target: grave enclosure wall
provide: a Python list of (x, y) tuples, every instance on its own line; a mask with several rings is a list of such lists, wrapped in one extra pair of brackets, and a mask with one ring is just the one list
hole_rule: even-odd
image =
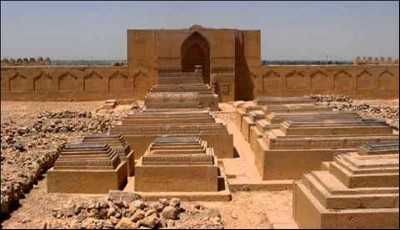
[(121, 99), (140, 98), (144, 98), (147, 91), (152, 86), (151, 81), (152, 76), (145, 72), (132, 70), (128, 71), (128, 67), (80, 66), (43, 67), (38, 66), (34, 67), (1, 67), (1, 100), (26, 101), (66, 101), (73, 100), (78, 101), (99, 100), (103, 100), (111, 98)]
[[(149, 69), (125, 67), (83, 66), (64, 66), (60, 67), (48, 66), (30, 66), (26, 67), (1, 67), (1, 100), (26, 101), (34, 101), (103, 100), (111, 98), (120, 99), (143, 99), (147, 92), (156, 81), (157, 76), (156, 71)], [(253, 96), (248, 90), (240, 88), (242, 84), (238, 84), (234, 94), (228, 97), (220, 97), (220, 101), (246, 99), (263, 96), (301, 96), (311, 94), (342, 94), (362, 99), (394, 99), (399, 97), (399, 70), (398, 65), (361, 66), (351, 65), (344, 66), (261, 66), (259, 75), (253, 79), (254, 83)], [(247, 95), (242, 94), (247, 91)]]
[(256, 80), (256, 84), (255, 95), (260, 96), (302, 96), (312, 94), (337, 94), (346, 95), (361, 99), (395, 99), (399, 97), (399, 65), (339, 65), (325, 66), (321, 65), (297, 66), (277, 66), (262, 66), (260, 75)]

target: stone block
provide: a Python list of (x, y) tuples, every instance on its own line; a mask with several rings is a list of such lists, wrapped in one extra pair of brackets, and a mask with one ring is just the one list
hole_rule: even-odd
[(117, 152), (108, 145), (85, 143), (78, 144), (69, 144), (58, 148), (59, 156), (54, 165), (47, 173), (47, 188), (49, 193), (89, 193), (96, 194), (107, 193), (109, 190), (122, 189), (125, 185), (127, 181), (127, 171), (128, 169), (126, 161), (121, 161)]
[[(368, 143), (359, 148), (357, 152), (350, 152), (335, 156), (334, 161), (324, 164), (329, 164), (326, 171), (314, 171), (304, 174), (302, 180), (294, 181), (293, 196), (293, 217), (300, 228), (339, 228), (343, 229), (347, 228), (358, 229), (374, 228), (385, 229), (392, 228), (399, 229), (399, 187), (398, 183), (399, 157), (398, 153), (390, 154), (387, 150), (394, 151), (397, 142), (387, 142), (375, 143)], [(375, 150), (373, 155), (360, 154), (363, 150), (371, 148)]]
[(82, 143), (91, 143), (106, 144), (117, 151), (121, 160), (122, 161), (126, 161), (128, 169), (127, 168), (128, 174), (128, 176), (133, 176), (134, 174), (135, 160), (134, 153), (131, 149), (129, 144), (126, 142), (125, 138), (121, 135), (93, 134), (91, 135), (83, 136)]
[[(212, 148), (207, 148), (207, 143), (198, 137), (194, 136), (178, 137), (168, 136), (156, 139), (147, 150), (143, 157), (140, 158), (136, 167), (135, 186), (135, 191), (144, 192), (214, 192), (218, 191), (218, 177), (219, 171), (216, 159)], [(187, 148), (194, 145), (201, 147), (195, 153)], [(168, 147), (179, 145), (180, 148), (171, 151)], [(166, 150), (162, 148), (167, 146)]]

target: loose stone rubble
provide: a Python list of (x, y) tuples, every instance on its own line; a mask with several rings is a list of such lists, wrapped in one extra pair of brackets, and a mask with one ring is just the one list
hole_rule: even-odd
[(86, 133), (100, 133), (107, 132), (112, 124), (120, 122), (120, 115), (108, 114), (94, 114), (89, 111), (83, 111), (63, 110), (61, 111), (44, 111), (36, 114), (34, 118), (28, 122), (24, 122), (22, 127), (20, 123), (13, 120), (2, 122), (1, 127), (1, 176), (2, 180), (1, 185), (1, 215), (6, 216), (11, 210), (13, 205), (17, 203), (19, 199), (33, 187), (41, 173), (52, 167), (58, 155), (57, 148), (68, 141), (77, 138)]
[(141, 201), (140, 196), (133, 195), (123, 197), (125, 198), (109, 196), (107, 200), (79, 203), (70, 202), (57, 209), (52, 212), (54, 219), (45, 224), (47, 228), (90, 229), (125, 229), (148, 228), (152, 229), (165, 228), (201, 228), (222, 229), (224, 225), (221, 219), (221, 216), (217, 210), (205, 208), (204, 206), (197, 204), (186, 207), (184, 207), (179, 198), (163, 199), (159, 199), (158, 201), (148, 202)]

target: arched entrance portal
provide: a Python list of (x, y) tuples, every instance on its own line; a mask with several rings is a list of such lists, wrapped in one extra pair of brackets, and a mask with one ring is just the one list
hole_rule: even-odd
[(181, 47), (181, 54), (182, 60), (181, 62), (182, 72), (194, 72), (195, 68), (195, 65), (203, 65), (203, 77), (206, 84), (210, 84), (210, 55), (209, 46), (207, 40), (201, 35), (197, 32), (192, 33), (183, 43)]

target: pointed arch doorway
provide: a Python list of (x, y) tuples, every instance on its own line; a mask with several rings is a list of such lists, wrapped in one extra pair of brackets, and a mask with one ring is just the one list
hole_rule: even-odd
[(181, 58), (182, 56), (181, 62), (182, 72), (194, 72), (196, 65), (202, 65), (203, 69), (203, 75), (204, 83), (209, 84), (210, 82), (210, 52), (209, 45), (206, 39), (202, 35), (197, 32), (192, 33), (183, 43), (181, 47)]

